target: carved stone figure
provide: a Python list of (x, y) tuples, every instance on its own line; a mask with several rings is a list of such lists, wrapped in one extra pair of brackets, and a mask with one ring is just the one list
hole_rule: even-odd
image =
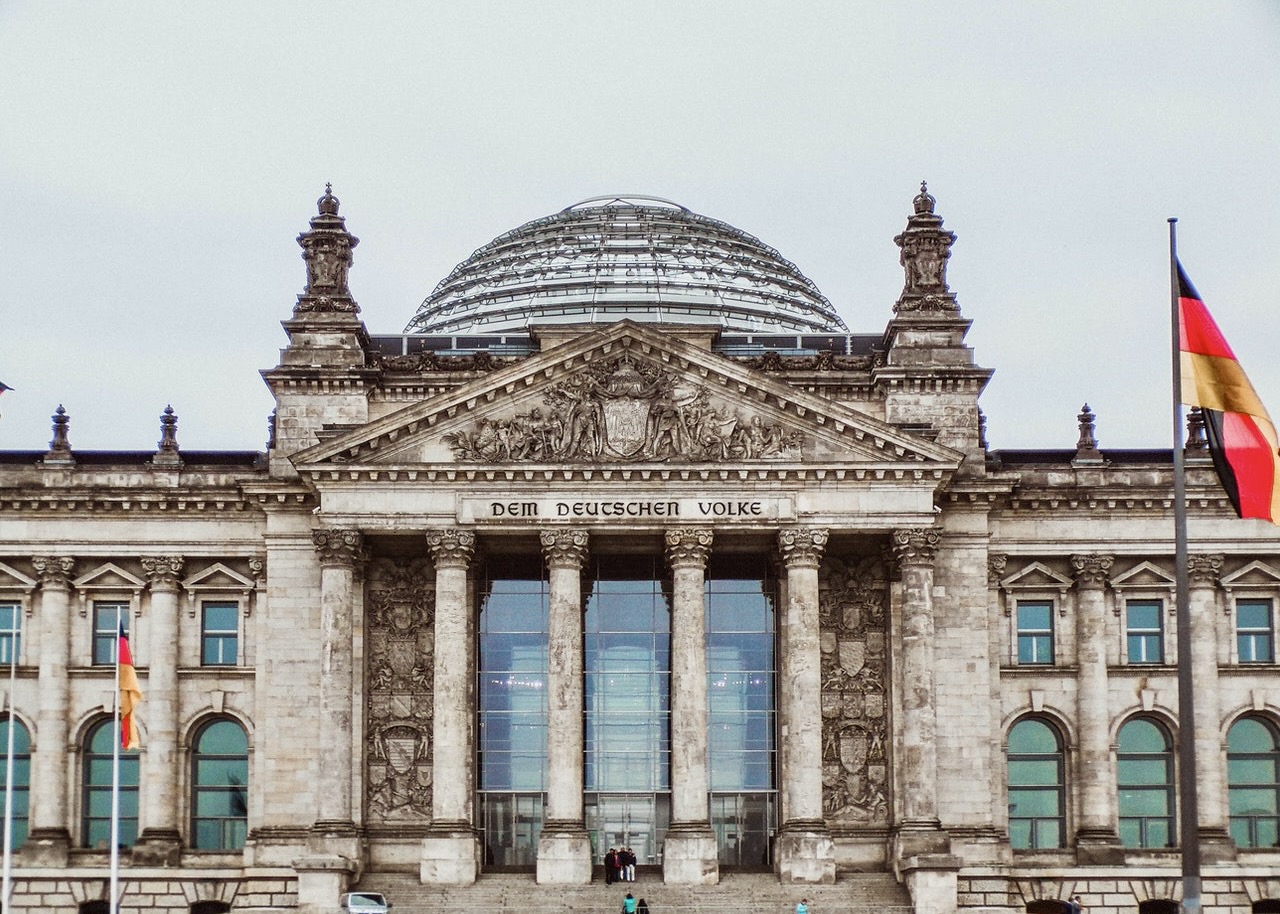
[(819, 607), (821, 626), (824, 815), (832, 825), (883, 825), (888, 823), (887, 694), (885, 679), (888, 584), (883, 562), (877, 558), (862, 558), (847, 562), (829, 555), (821, 565)]
[(426, 561), (407, 562), (378, 558), (369, 563), (367, 582), (367, 648), (366, 803), (370, 823), (426, 823), (431, 819), (432, 775), (430, 744), (433, 701), (431, 675), (433, 659), (434, 577)]

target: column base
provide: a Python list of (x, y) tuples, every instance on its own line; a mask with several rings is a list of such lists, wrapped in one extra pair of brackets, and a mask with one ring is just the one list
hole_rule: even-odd
[(64, 828), (37, 828), (31, 830), (22, 848), (18, 851), (24, 864), (33, 867), (57, 867), (64, 868), (68, 865), (71, 842), (69, 831)]
[(310, 854), (319, 857), (335, 857), (349, 860), (358, 880), (362, 868), (363, 852), (361, 839), (354, 824), (348, 820), (317, 820), (310, 829), (307, 839), (307, 846)]
[(422, 843), (420, 863), (420, 881), (425, 884), (448, 884), (463, 885), (475, 883), (479, 869), (480, 847), (477, 835), (468, 823), (461, 822), (451, 825), (441, 824), (432, 826)]
[(901, 876), (910, 895), (914, 911), (928, 911), (934, 914), (955, 914), (958, 909), (958, 871), (961, 866), (961, 859), (947, 854), (926, 854), (909, 858), (900, 862), (899, 867)]
[(775, 856), (780, 882), (802, 884), (833, 884), (835, 880), (835, 860), (834, 843), (824, 823), (819, 821), (807, 822), (786, 824), (775, 841)]
[(592, 879), (592, 851), (589, 837), (582, 822), (565, 822), (547, 821), (544, 825), (538, 843), (536, 878), (537, 884), (589, 884)]
[(169, 867), (181, 866), (182, 839), (176, 829), (154, 829), (148, 828), (143, 831), (133, 846), (131, 858), (134, 865)]
[(293, 860), (293, 867), (297, 875), (298, 893), (298, 914), (328, 914), (338, 910), (340, 898), (354, 880), (354, 862), (344, 857), (326, 854), (315, 854)]
[(893, 837), (893, 853), (896, 860), (901, 861), (924, 855), (947, 855), (951, 852), (950, 837), (941, 827), (940, 821), (936, 819), (922, 820), (905, 820), (895, 829)]
[(1076, 834), (1076, 861), (1078, 865), (1118, 865), (1124, 863), (1125, 852), (1115, 832), (1105, 828), (1081, 829)]
[(663, 881), (667, 884), (714, 885), (719, 883), (718, 849), (715, 834), (706, 823), (673, 824), (667, 831), (663, 847)]
[(1205, 864), (1212, 864), (1228, 862), (1234, 862), (1237, 858), (1237, 849), (1228, 832), (1224, 828), (1200, 827), (1198, 831), (1198, 838), (1200, 849), (1201, 862)]

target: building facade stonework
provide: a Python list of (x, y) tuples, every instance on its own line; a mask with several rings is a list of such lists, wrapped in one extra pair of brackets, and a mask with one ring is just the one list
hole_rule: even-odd
[[(73, 418), (59, 408), (49, 449), (0, 451), (0, 659), (17, 659), (6, 724), (15, 734), (14, 910), (89, 911), (106, 899), (115, 635), (124, 624), (142, 683), (142, 750), (121, 756), (121, 833), (128, 898), (153, 911), (333, 911), (341, 892), (395, 878), (461, 893), (496, 872), (563, 889), (602, 880), (606, 851), (627, 846), (650, 877), (707, 890), (735, 872), (771, 873), (779, 885), (834, 891), (886, 873), (917, 912), (1067, 912), (1072, 895), (1094, 912), (1159, 914), (1180, 899), (1176, 743), (1184, 726), (1195, 734), (1206, 911), (1239, 914), (1280, 906), (1280, 668), (1276, 661), (1280, 534), (1234, 517), (1202, 448), (1187, 448), (1192, 632), (1174, 619), (1173, 462), (1168, 449), (1108, 451), (1089, 430), (1074, 448), (998, 452), (986, 446), (978, 400), (992, 372), (976, 363), (946, 270), (955, 240), (923, 186), (898, 237), (905, 286), (872, 332), (852, 333), (813, 284), (769, 246), (728, 225), (646, 197), (592, 200), (503, 234), (452, 271), (399, 334), (370, 334), (349, 285), (356, 240), (328, 189), (300, 242), (307, 271), (278, 364), (262, 373), (277, 403), (265, 451), (184, 452), (176, 414), (166, 409), (156, 453), (76, 451)], [(1179, 714), (1175, 657), (1179, 638), (1193, 638), (1194, 721)]]

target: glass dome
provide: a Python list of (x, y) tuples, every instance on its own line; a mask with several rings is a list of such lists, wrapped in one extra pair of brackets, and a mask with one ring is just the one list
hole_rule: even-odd
[(406, 332), (441, 334), (510, 332), (544, 324), (607, 323), (625, 318), (644, 323), (711, 323), (730, 331), (761, 333), (847, 332), (847, 327), (813, 283), (774, 249), (741, 230), (658, 197), (621, 196), (593, 198), (515, 228), (485, 245), (458, 266), (435, 288), (406, 327)]

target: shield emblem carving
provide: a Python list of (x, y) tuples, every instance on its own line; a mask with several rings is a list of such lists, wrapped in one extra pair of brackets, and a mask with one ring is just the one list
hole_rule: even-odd
[(602, 404), (605, 422), (605, 434), (607, 446), (617, 456), (628, 458), (639, 453), (644, 444), (645, 435), (650, 407), (650, 401), (626, 397), (618, 397), (606, 400)]

